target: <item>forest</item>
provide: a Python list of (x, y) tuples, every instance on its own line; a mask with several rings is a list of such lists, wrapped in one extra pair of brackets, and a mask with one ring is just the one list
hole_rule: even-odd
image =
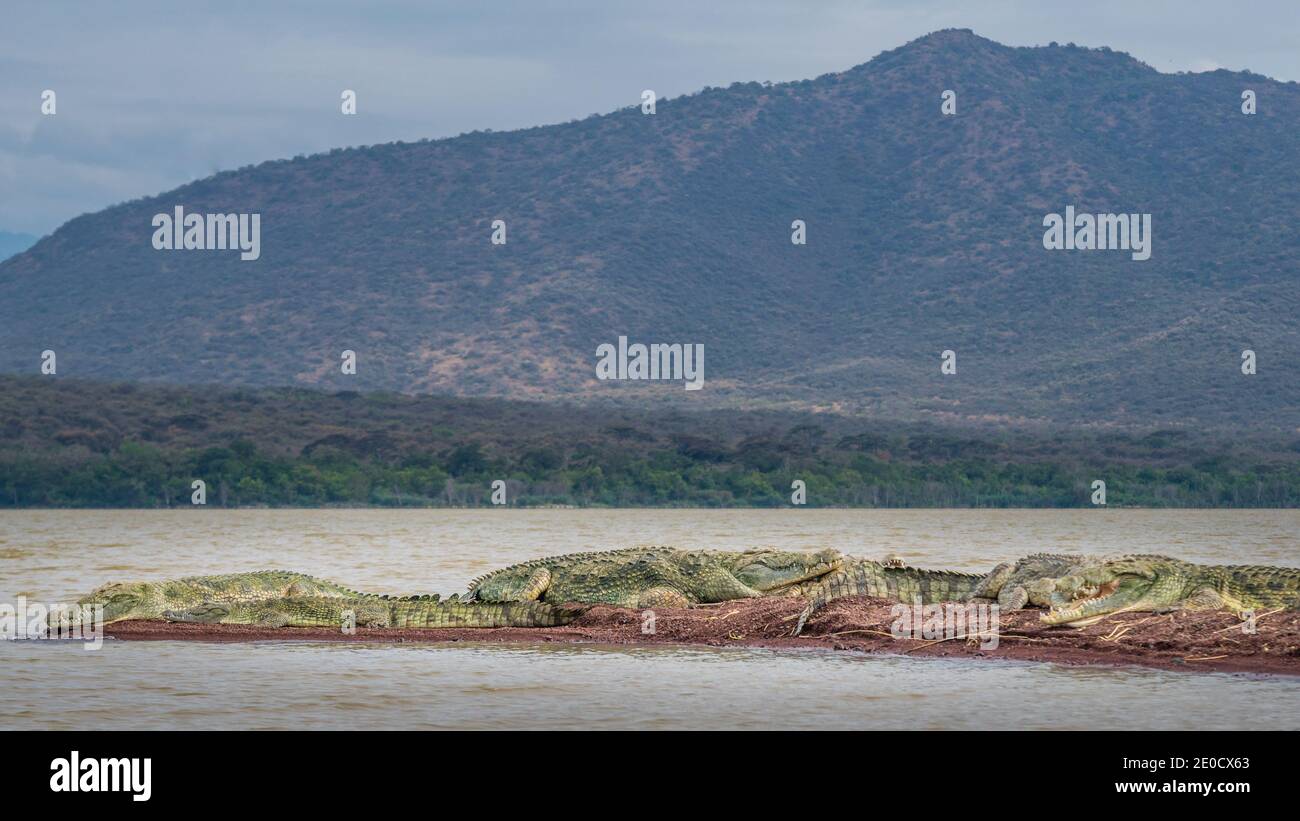
[(805, 482), (808, 507), (1084, 507), (1092, 505), (1093, 481), (1105, 481), (1108, 506), (1193, 507), (1293, 507), (1300, 504), (1300, 436), (1214, 434), (1175, 429), (945, 427), (911, 425), (800, 411), (644, 411), (621, 406), (570, 406), (502, 400), (283, 389), (202, 388), (92, 382), (34, 377), (0, 377), (0, 506), (161, 508), (191, 505), (193, 481), (204, 481), (208, 506), (488, 506), (493, 481), (505, 481), (507, 505), (519, 506), (790, 507), (794, 481)]

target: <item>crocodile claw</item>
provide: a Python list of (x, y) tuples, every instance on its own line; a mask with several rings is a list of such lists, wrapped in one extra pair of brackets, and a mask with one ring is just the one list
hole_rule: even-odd
[(791, 634), (792, 638), (800, 635), (805, 625), (813, 610), (811, 604), (801, 611), (797, 622)]

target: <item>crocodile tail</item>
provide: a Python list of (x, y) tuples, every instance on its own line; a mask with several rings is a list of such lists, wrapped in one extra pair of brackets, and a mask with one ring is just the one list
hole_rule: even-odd
[(811, 588), (809, 600), (800, 615), (792, 635), (800, 635), (809, 617), (832, 600), (854, 596), (869, 596), (888, 599), (898, 602), (911, 602), (919, 599), (923, 604), (967, 598), (976, 588), (984, 576), (960, 572), (888, 567), (874, 561), (860, 561), (828, 575), (823, 581)]
[(590, 606), (577, 603), (553, 604), (531, 601), (510, 603), (513, 622), (510, 626), (523, 627), (549, 627), (560, 626), (570, 623), (586, 613)]
[(800, 614), (792, 635), (796, 636), (800, 635), (809, 617), (834, 599), (863, 595), (879, 595), (884, 586), (884, 567), (874, 562), (856, 562), (828, 575), (809, 590), (809, 600)]

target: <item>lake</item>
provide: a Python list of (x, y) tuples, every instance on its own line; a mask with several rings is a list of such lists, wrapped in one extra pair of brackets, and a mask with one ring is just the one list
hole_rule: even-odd
[[(1042, 664), (732, 648), (445, 644), (109, 642), (91, 652), (74, 643), (0, 642), (0, 728), (118, 729), (139, 728), (690, 728), (1300, 728), (1300, 679), (1071, 667)], [(68, 602), (106, 581), (162, 578), (274, 568), (300, 570), (377, 592), (456, 592), (485, 570), (540, 555), (650, 544), (723, 549), (769, 546), (797, 549), (833, 548), (871, 558), (899, 552), (910, 564), (976, 571), (1030, 552), (1159, 552), (1199, 562), (1300, 565), (1299, 510), (354, 510), (186, 510), (165, 511), (0, 511), (0, 601)]]

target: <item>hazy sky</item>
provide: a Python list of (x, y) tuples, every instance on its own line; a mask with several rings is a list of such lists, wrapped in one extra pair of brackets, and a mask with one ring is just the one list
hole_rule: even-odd
[[(1126, 51), (1161, 71), (1252, 70), (1282, 80), (1300, 80), (1300, 1), (1206, 2), (926, 0), (838, 2), (691, 0), (528, 2), (331, 2), (65, 2), (11, 3), (0, 17), (0, 230), (45, 234), (74, 216), (240, 165), (342, 146), (446, 136), (482, 128), (504, 129), (563, 121), (638, 103), (641, 89), (653, 88), (662, 98), (748, 80), (792, 81), (846, 69), (935, 29), (961, 27), (1009, 45), (1038, 45), (1054, 40)], [(357, 90), (359, 115), (339, 114), (342, 89)], [(57, 115), (40, 115), (40, 94), (47, 87), (57, 93)]]

